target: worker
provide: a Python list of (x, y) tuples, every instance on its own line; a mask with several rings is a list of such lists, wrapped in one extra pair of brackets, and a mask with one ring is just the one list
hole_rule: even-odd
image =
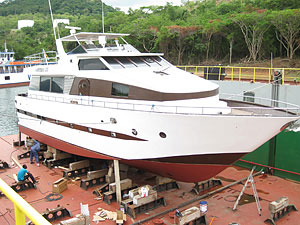
[(30, 163), (33, 164), (33, 155), (35, 158), (35, 160), (37, 164), (38, 167), (39, 165), (39, 158), (38, 153), (40, 150), (40, 143), (38, 141), (34, 140), (34, 143), (32, 147), (31, 146), (30, 155)]
[(17, 174), (18, 181), (24, 181), (28, 179), (29, 177), (34, 185), (35, 184), (38, 182), (34, 179), (34, 178), (32, 174), (27, 170), (27, 166), (24, 164), (20, 170), (18, 172), (18, 176)]

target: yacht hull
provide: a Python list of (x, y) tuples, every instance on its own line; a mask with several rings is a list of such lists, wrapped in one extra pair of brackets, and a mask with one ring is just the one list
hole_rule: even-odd
[(20, 73), (3, 73), (5, 74), (0, 74), (0, 88), (18, 87), (19, 86), (28, 86), (30, 82), (30, 76), (26, 75), (28, 74)]
[(190, 182), (197, 182), (211, 178), (232, 164), (244, 155), (252, 151), (280, 132), (285, 125), (299, 117), (265, 116), (253, 116), (245, 115), (241, 116), (225, 115), (191, 115), (128, 110), (109, 107), (88, 106), (77, 103), (73, 104), (55, 101), (49, 101), (18, 96), (16, 97), (20, 131), (50, 146), (70, 153), (87, 157), (103, 159), (118, 159), (127, 164), (151, 171), (155, 173), (181, 181)]
[[(119, 159), (122, 163), (158, 174), (165, 177), (169, 177), (179, 181), (188, 182), (197, 182), (209, 179), (222, 171), (227, 168), (230, 164), (226, 165), (220, 164), (197, 164), (181, 163), (163, 162), (159, 162), (148, 160), (129, 160)], [(60, 149), (71, 154), (75, 154), (80, 156), (100, 159), (111, 160), (118, 159), (101, 154), (63, 141), (46, 135), (24, 127), (19, 125), (20, 132), (24, 133), (46, 144), (55, 148)], [(222, 155), (221, 154), (217, 157), (226, 157), (226, 154)], [(235, 157), (240, 157), (243, 155), (238, 155)], [(190, 156), (191, 158), (194, 156)]]

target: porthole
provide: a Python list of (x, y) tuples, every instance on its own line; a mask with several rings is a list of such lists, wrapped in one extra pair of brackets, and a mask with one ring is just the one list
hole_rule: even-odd
[(139, 133), (134, 129), (132, 129), (132, 133), (133, 135), (137, 135)]
[(166, 134), (164, 132), (160, 132), (159, 135), (161, 138), (166, 138)]
[(116, 137), (118, 135), (114, 132), (111, 132), (111, 137)]
[(91, 134), (93, 132), (92, 128), (88, 127), (88, 130)]

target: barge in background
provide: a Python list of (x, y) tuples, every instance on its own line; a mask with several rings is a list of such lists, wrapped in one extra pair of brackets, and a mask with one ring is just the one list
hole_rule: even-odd
[[(25, 57), (24, 60), (17, 61), (16, 62), (14, 58), (15, 52), (8, 50), (5, 42), (5, 47), (3, 52), (0, 51), (0, 88), (4, 88), (22, 86), (28, 86), (31, 79), (31, 75), (23, 72), (24, 68), (39, 65), (51, 63), (56, 63), (55, 60), (53, 62), (54, 57), (49, 58), (48, 55), (45, 53), (40, 53)], [(53, 55), (53, 53), (56, 55), (56, 52), (51, 52), (46, 53)], [(46, 60), (44, 54), (48, 57)]]

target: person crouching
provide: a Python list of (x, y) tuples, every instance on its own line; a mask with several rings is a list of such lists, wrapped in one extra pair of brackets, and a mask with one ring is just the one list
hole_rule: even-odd
[(24, 181), (28, 179), (29, 177), (34, 185), (35, 184), (37, 183), (37, 182), (31, 173), (27, 170), (27, 166), (24, 164), (20, 170), (18, 172), (18, 176), (17, 174), (18, 181)]

